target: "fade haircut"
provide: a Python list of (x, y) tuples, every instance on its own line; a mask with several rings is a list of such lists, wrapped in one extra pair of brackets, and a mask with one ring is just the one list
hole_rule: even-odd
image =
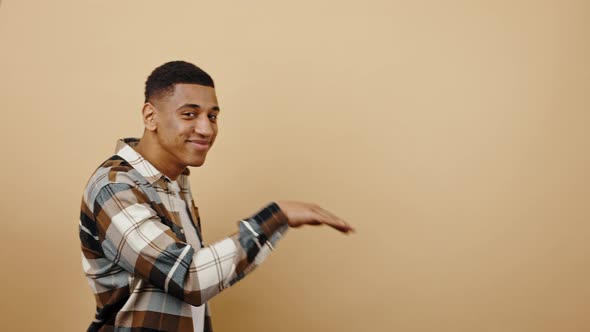
[(183, 61), (170, 61), (156, 68), (149, 76), (145, 84), (145, 103), (154, 99), (162, 97), (166, 94), (172, 93), (175, 84), (196, 84), (205, 86), (214, 87), (214, 83), (209, 74), (193, 64)]

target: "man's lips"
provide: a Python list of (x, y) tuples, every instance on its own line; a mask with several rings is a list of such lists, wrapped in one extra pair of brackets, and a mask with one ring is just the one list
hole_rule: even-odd
[(188, 143), (199, 150), (208, 150), (210, 147), (210, 141), (204, 140), (187, 140)]

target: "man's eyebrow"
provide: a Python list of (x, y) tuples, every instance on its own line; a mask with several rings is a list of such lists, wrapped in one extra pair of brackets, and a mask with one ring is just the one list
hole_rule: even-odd
[[(177, 107), (177, 111), (188, 107), (188, 108), (192, 108), (201, 109), (201, 106), (197, 104), (184, 104), (178, 108)], [(214, 106), (213, 108), (212, 106), (212, 110), (216, 111), (220, 111), (220, 108), (218, 106)]]

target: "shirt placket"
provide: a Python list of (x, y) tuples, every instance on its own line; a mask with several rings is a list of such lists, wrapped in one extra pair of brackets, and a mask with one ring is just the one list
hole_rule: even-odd
[(177, 212), (180, 219), (180, 224), (183, 226), (181, 231), (189, 244), (196, 248), (200, 248), (202, 244), (201, 243), (200, 237), (192, 219), (192, 214), (185, 199), (184, 200), (181, 194), (181, 189), (176, 181), (169, 181), (168, 184), (168, 189), (171, 194), (171, 204), (173, 204), (172, 208)]

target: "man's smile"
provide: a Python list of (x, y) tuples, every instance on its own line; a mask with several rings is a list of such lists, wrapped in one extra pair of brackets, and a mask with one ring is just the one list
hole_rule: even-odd
[(187, 143), (198, 150), (205, 151), (209, 149), (211, 145), (210, 142), (211, 141), (205, 140), (196, 139), (194, 140), (187, 140)]

